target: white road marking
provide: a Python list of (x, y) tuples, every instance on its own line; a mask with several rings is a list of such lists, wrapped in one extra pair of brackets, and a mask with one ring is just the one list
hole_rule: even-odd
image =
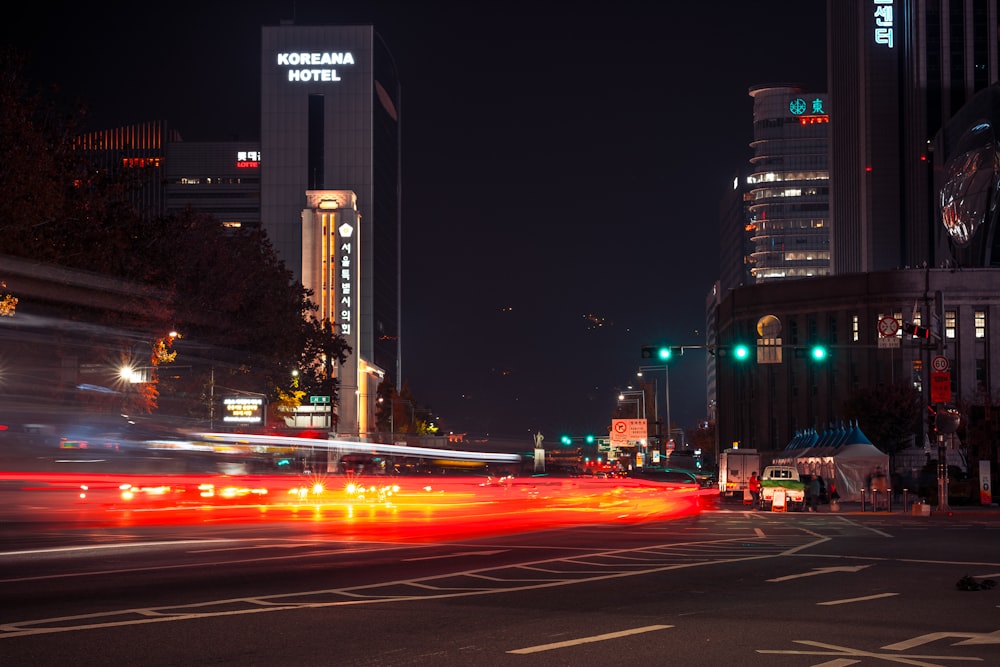
[(583, 644), (609, 640), (649, 632), (671, 628), (675, 626), (669, 625), (652, 625), (633, 629), (564, 641), (507, 651), (507, 653), (516, 654), (528, 654), (569, 647)]
[(892, 535), (880, 530), (858, 523), (855, 521), (843, 516), (839, 516), (838, 519), (855, 527), (873, 532), (883, 537), (892, 538)]
[[(940, 667), (942, 662), (953, 661), (969, 661), (982, 662), (982, 658), (926, 655), (911, 655), (891, 654), (868, 651), (812, 641), (800, 640), (795, 640), (796, 643), (815, 647), (826, 651), (788, 650), (764, 650), (758, 649), (756, 653), (767, 654), (796, 655), (829, 656), (842, 656), (842, 658), (832, 661), (822, 663), (813, 667), (839, 667), (860, 662), (859, 660), (846, 660), (846, 658), (870, 658), (879, 659), (889, 662), (912, 665), (923, 667)], [(926, 660), (933, 660), (938, 662), (923, 662)]]
[(767, 580), (767, 582), (781, 582), (801, 578), (836, 572), (850, 572), (855, 573), (872, 565), (858, 565), (856, 566), (838, 566), (818, 568), (814, 568), (812, 571), (775, 578)]
[(470, 551), (439, 555), (402, 559), (403, 562), (407, 562), (432, 560), (461, 557), (466, 556), (482, 556), (493, 555), (505, 552), (505, 548), (500, 550), (478, 551)]
[(1000, 644), (1000, 630), (989, 633), (973, 633), (943, 632), (929, 633), (905, 641), (892, 644), (882, 647), (888, 650), (905, 650), (942, 639), (964, 639), (964, 641), (957, 642), (953, 645)]
[(872, 600), (896, 596), (900, 593), (884, 593), (875, 595), (846, 599), (836, 600), (817, 603), (820, 606), (830, 606)]
[(180, 540), (145, 542), (127, 543), (105, 544), (64, 547), (48, 547), (40, 549), (0, 552), (0, 557), (28, 555), (46, 553), (76, 552), (105, 549), (133, 549), (137, 548), (182, 545), (195, 544), (229, 543), (239, 540), (223, 539), (202, 539), (200, 540)]

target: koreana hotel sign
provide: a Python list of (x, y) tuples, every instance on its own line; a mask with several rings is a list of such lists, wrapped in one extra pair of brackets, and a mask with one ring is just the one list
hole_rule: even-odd
[(342, 80), (340, 75), (344, 67), (354, 66), (355, 62), (352, 52), (292, 53), (277, 53), (277, 66), (287, 68), (287, 81), (292, 82), (338, 82)]

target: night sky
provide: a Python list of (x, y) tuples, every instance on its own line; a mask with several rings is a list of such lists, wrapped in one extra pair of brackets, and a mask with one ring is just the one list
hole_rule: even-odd
[[(393, 53), (402, 79), (403, 185), (403, 375), (418, 405), (432, 409), (447, 431), (529, 439), (539, 429), (552, 442), (562, 434), (606, 433), (619, 389), (634, 383), (643, 344), (703, 345), (706, 297), (719, 274), (719, 201), (750, 153), (753, 84), (793, 83), (812, 91), (825, 91), (825, 3), (819, 0), (678, 3), (448, 2), (280, 2), (140, 3), (112, 0), (100, 3), (32, 3), (19, 6), (16, 20), (3, 22), (4, 42), (29, 50), (37, 85), (57, 84), (65, 97), (87, 102), (88, 130), (165, 119), (188, 141), (259, 139), (260, 28), (293, 17), (298, 25), (373, 24)], [(688, 429), (705, 417), (705, 352), (691, 349), (670, 367), (671, 418)], [(664, 373), (657, 373), (661, 408)]]

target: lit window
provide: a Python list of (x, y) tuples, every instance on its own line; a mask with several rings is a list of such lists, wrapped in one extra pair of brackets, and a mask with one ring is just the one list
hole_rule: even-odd
[(982, 339), (986, 337), (986, 315), (985, 311), (975, 311), (974, 317), (975, 321), (975, 338)]
[(852, 318), (852, 322), (851, 326), (852, 330), (852, 340), (857, 343), (860, 339), (860, 333), (859, 316), (855, 314)]
[(945, 337), (949, 339), (955, 339), (957, 334), (957, 316), (956, 311), (945, 311)]

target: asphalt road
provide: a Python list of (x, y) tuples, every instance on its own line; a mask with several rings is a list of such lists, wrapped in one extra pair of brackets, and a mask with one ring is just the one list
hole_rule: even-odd
[(344, 532), (335, 517), (272, 517), (267, 521), (222, 521), (194, 510), (169, 522), (71, 521), (5, 524), (0, 528), (0, 660), (5, 665), (139, 665), (246, 664), (273, 665), (794, 665), (799, 666), (1000, 664), (1000, 588), (960, 590), (956, 584), (968, 574), (977, 583), (1000, 581), (1000, 519), (991, 513), (920, 517), (896, 513), (769, 513), (730, 508), (681, 518), (628, 521), (605, 517), (598, 522), (504, 534), (420, 534), (411, 539), (381, 540), (373, 532)]

